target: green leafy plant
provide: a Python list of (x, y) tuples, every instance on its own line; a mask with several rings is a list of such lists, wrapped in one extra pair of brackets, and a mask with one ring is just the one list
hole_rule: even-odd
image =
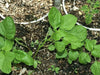
[(32, 46), (30, 47), (34, 47), (34, 45), (38, 45), (39, 43), (39, 41), (37, 39), (34, 43), (33, 40), (30, 45)]
[(37, 61), (32, 58), (31, 55), (32, 57), (32, 52), (31, 51), (27, 52), (22, 51), (24, 50), (16, 49), (14, 46), (14, 40), (19, 44), (27, 48), (29, 48), (18, 41), (22, 39), (16, 38), (15, 37), (16, 29), (13, 19), (10, 17), (6, 17), (0, 24), (0, 70), (5, 73), (9, 74), (11, 71), (11, 67), (12, 65), (10, 64), (15, 63), (22, 63), (20, 62), (27, 64), (25, 65), (33, 66), (35, 69), (37, 66)]
[(51, 65), (51, 66), (52, 67), (47, 69), (55, 72), (58, 73), (59, 73), (60, 68), (58, 67), (53, 66), (55, 65)]
[(51, 51), (55, 51), (56, 49), (56, 58), (59, 59), (63, 58), (67, 58), (69, 64), (72, 64), (72, 62), (77, 60), (82, 64), (86, 64), (91, 63), (91, 57), (92, 59), (91, 55), (92, 56), (95, 58), (95, 62), (92, 64), (91, 68), (90, 68), (93, 74), (95, 75), (99, 75), (100, 73), (100, 69), (99, 65), (100, 67), (100, 62), (98, 62), (96, 58), (99, 58), (100, 56), (100, 45), (95, 44), (98, 42), (95, 40), (91, 40), (87, 39), (87, 29), (86, 29), (80, 25), (75, 25), (77, 21), (77, 18), (73, 15), (70, 14), (62, 16), (59, 11), (60, 10), (58, 10), (54, 7), (52, 7), (50, 11), (48, 16), (49, 20), (49, 22), (51, 26), (49, 29), (48, 34), (50, 38), (49, 38), (51, 43), (48, 47), (48, 49)]
[(95, 14), (99, 13), (100, 11), (98, 8), (100, 8), (100, 1), (98, 0), (87, 0), (86, 2), (88, 3), (81, 8), (81, 9), (85, 14), (85, 20), (86, 24), (90, 24), (92, 22), (92, 18), (94, 15)]

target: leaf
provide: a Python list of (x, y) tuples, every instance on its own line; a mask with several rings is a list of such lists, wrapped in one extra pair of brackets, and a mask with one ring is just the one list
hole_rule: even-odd
[(70, 60), (75, 61), (79, 56), (79, 55), (78, 51), (74, 51), (70, 50), (68, 54)]
[(55, 47), (58, 53), (60, 53), (64, 52), (65, 48), (65, 43), (63, 42), (55, 42)]
[(49, 27), (48, 30), (48, 35), (51, 35), (49, 36), (53, 35), (53, 31), (52, 28)]
[(100, 12), (100, 10), (96, 9), (94, 9), (90, 12), (93, 14), (96, 14)]
[(92, 40), (86, 39), (85, 44), (86, 42), (85, 47), (88, 51), (92, 51), (93, 50), (95, 45), (96, 45), (97, 41), (96, 40)]
[(4, 47), (3, 45), (2, 50), (9, 51), (12, 49), (14, 42), (15, 41), (5, 39), (4, 43)]
[(68, 59), (68, 63), (71, 64), (72, 64), (72, 61), (69, 57)]
[(88, 0), (85, 2), (90, 3), (91, 3), (91, 0)]
[(93, 7), (94, 8), (99, 8), (100, 6), (100, 1), (96, 1)]
[(63, 30), (59, 30), (61, 29), (58, 30), (54, 32), (52, 37), (55, 41), (59, 40), (67, 34), (64, 33), (67, 33)]
[(91, 66), (90, 68), (92, 73), (95, 75), (100, 75), (100, 62), (95, 61)]
[(61, 17), (61, 24), (60, 28), (66, 30), (70, 30), (75, 26), (77, 19), (74, 15), (68, 14), (69, 15), (65, 15)]
[(96, 45), (95, 44), (94, 49), (91, 53), (91, 55), (93, 55), (95, 57), (100, 57), (100, 45)]
[(10, 17), (6, 17), (0, 24), (0, 34), (6, 38), (9, 39), (14, 39), (15, 33), (16, 31), (14, 22), (12, 18)]
[(56, 73), (59, 73), (60, 68), (58, 67), (56, 67), (55, 70)]
[(4, 52), (6, 53), (0, 52), (0, 68), (2, 72), (9, 74), (11, 71), (11, 63), (13, 60), (15, 56), (14, 57), (14, 53), (10, 52)]
[(0, 39), (0, 50), (4, 45), (4, 40), (1, 36)]
[(79, 58), (79, 62), (82, 64), (86, 64), (91, 62), (91, 57), (87, 54), (89, 53), (82, 52), (81, 54), (80, 52)]
[(85, 43), (77, 42), (71, 42), (71, 49), (76, 49), (82, 47), (84, 44)]
[(50, 51), (54, 51), (55, 50), (55, 46), (51, 44), (51, 46), (50, 44), (48, 48), (49, 50)]
[(38, 61), (34, 60), (34, 68), (37, 68), (38, 63), (36, 62)]
[(49, 12), (48, 17), (50, 25), (55, 29), (57, 29), (59, 27), (61, 16), (61, 12), (60, 14), (59, 10), (54, 7), (52, 7)]
[(66, 58), (67, 56), (67, 50), (65, 50), (62, 54), (56, 53), (56, 58), (58, 59), (62, 58)]
[(33, 54), (33, 52), (30, 50), (30, 51), (26, 53), (30, 56), (34, 55)]
[(14, 50), (15, 55), (16, 57), (15, 56), (16, 61), (20, 62), (18, 63), (22, 62), (26, 64), (27, 65), (32, 66), (33, 65), (34, 67), (34, 61), (32, 57), (27, 53), (21, 50)]
[(88, 13), (90, 11), (88, 5), (84, 5), (81, 9), (84, 13)]
[(93, 15), (91, 14), (86, 14), (85, 16), (85, 20), (86, 24), (90, 24), (92, 21), (92, 19)]
[[(77, 38), (81, 41), (84, 41), (85, 40), (87, 36), (87, 32), (86, 28), (82, 27), (84, 26), (78, 25), (76, 26), (71, 30), (70, 31), (66, 31), (71, 35), (75, 36)], [(72, 40), (74, 40), (73, 38)], [(70, 36), (70, 38), (71, 38), (71, 37)]]
[(87, 30), (81, 26), (75, 26), (72, 30), (66, 31), (66, 32), (63, 39), (64, 40), (71, 44), (71, 48), (74, 49), (76, 49), (82, 47), (84, 42), (81, 41), (84, 41), (86, 39), (87, 35)]

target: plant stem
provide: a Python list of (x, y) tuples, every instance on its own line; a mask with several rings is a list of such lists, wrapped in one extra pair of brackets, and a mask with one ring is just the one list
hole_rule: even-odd
[(40, 43), (36, 52), (34, 56), (33, 55), (33, 59), (36, 57), (41, 47), (45, 46), (44, 45), (47, 41), (47, 35), (44, 40), (44, 42), (40, 42)]
[(21, 43), (16, 39), (15, 38), (16, 43), (17, 43), (22, 46), (28, 49), (29, 50), (30, 50), (27, 46)]

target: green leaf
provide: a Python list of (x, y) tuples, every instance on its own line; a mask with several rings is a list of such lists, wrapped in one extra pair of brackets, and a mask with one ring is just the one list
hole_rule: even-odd
[(80, 9), (86, 13), (88, 13), (90, 11), (88, 5), (85, 5)]
[(49, 36), (53, 35), (53, 31), (52, 28), (49, 27), (48, 30), (48, 35), (51, 35)]
[(27, 65), (32, 66), (33, 65), (34, 67), (34, 61), (32, 57), (27, 53), (21, 50), (14, 50), (15, 55), (16, 57), (15, 56), (16, 61), (20, 62), (18, 63), (22, 62), (26, 64)]
[(100, 10), (96, 9), (95, 9), (91, 11), (92, 14), (96, 14), (100, 12)]
[(86, 14), (85, 16), (85, 20), (86, 24), (90, 24), (92, 21), (92, 19), (93, 15), (91, 14)]
[(34, 68), (37, 68), (38, 62), (37, 64), (37, 60), (34, 60)]
[(5, 39), (4, 46), (3, 45), (2, 50), (9, 51), (12, 49), (14, 42), (15, 41)]
[(33, 54), (33, 52), (30, 50), (30, 51), (26, 53), (30, 56), (34, 55)]
[(77, 38), (78, 37), (73, 35), (73, 34), (66, 32), (66, 34), (63, 39), (64, 40), (70, 43), (81, 41)]
[(94, 49), (91, 53), (91, 55), (93, 55), (95, 57), (100, 57), (100, 45), (96, 45), (95, 44)]
[(66, 35), (66, 32), (63, 30), (59, 30), (61, 29), (58, 30), (54, 32), (52, 37), (55, 41), (59, 40)]
[(67, 50), (65, 50), (62, 54), (56, 53), (56, 58), (58, 59), (62, 58), (66, 58), (67, 56)]
[(6, 38), (9, 39), (14, 39), (15, 33), (16, 31), (14, 22), (12, 18), (10, 17), (6, 17), (0, 24), (0, 34)]
[(2, 72), (9, 74), (11, 71), (11, 63), (13, 60), (15, 56), (14, 53), (10, 52), (4, 52), (6, 53), (0, 52), (0, 68)]
[(63, 42), (55, 42), (55, 47), (58, 53), (60, 53), (64, 52), (65, 48), (65, 43)]
[(82, 64), (86, 64), (91, 62), (91, 57), (87, 54), (89, 53), (82, 52), (81, 54), (80, 52), (79, 58), (79, 62)]
[(91, 66), (90, 68), (92, 73), (95, 75), (100, 75), (100, 62), (95, 61)]
[(93, 7), (94, 8), (99, 8), (100, 6), (100, 1), (96, 1)]
[(0, 39), (0, 50), (4, 45), (4, 40), (1, 36)]
[(88, 0), (85, 2), (90, 3), (91, 3), (91, 0)]
[(79, 55), (78, 51), (74, 51), (70, 50), (68, 54), (70, 60), (75, 61), (79, 56)]
[(67, 56), (67, 50), (66, 50), (62, 53), (56, 53), (56, 58), (58, 59), (62, 58), (66, 58)]
[(71, 49), (76, 49), (82, 47), (84, 44), (85, 43), (77, 42), (71, 42)]
[(75, 26), (77, 19), (74, 15), (68, 14), (69, 15), (65, 15), (61, 17), (61, 24), (60, 28), (66, 30), (70, 30)]
[[(79, 39), (80, 41), (84, 41), (85, 40), (87, 36), (87, 32), (86, 28), (85, 28), (82, 26), (80, 25), (76, 25), (78, 26), (75, 26), (72, 30), (68, 31), (67, 32), (72, 35)], [(72, 40), (74, 40), (73, 38)], [(71, 37), (70, 36), (70, 38), (71, 38)]]
[(56, 67), (55, 70), (56, 73), (59, 73), (60, 68), (58, 67)]
[(57, 29), (58, 28), (60, 23), (61, 15), (60, 11), (54, 7), (52, 7), (49, 12), (48, 16), (50, 25), (55, 29)]
[(50, 51), (54, 51), (55, 50), (55, 46), (51, 44), (51, 46), (50, 44), (48, 48), (49, 50)]
[(69, 57), (68, 59), (68, 63), (71, 64), (72, 64), (72, 61)]
[(88, 51), (92, 51), (93, 50), (95, 45), (96, 45), (97, 41), (96, 40), (92, 40), (86, 39), (85, 44), (86, 42), (85, 47)]

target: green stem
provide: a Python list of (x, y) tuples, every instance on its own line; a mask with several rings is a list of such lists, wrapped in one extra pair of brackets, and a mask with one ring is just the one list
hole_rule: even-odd
[(41, 47), (45, 46), (44, 45), (47, 41), (47, 35), (44, 40), (45, 41), (40, 43), (36, 52), (34, 56), (33, 55), (33, 59), (36, 57)]
[(16, 43), (17, 43), (22, 46), (28, 49), (29, 50), (30, 50), (27, 46), (21, 43), (16, 39), (15, 38)]

